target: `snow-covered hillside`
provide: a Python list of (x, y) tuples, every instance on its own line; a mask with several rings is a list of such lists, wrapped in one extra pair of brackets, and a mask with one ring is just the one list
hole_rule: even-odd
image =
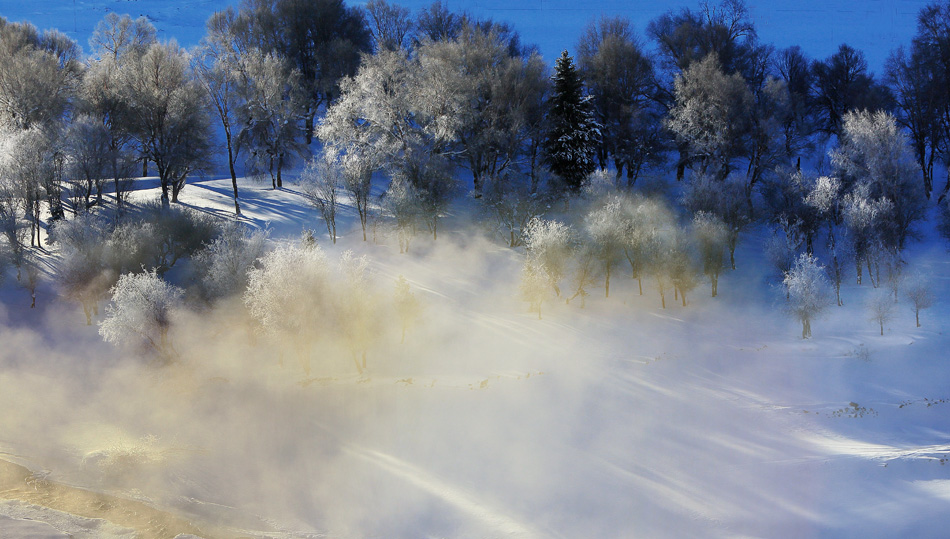
[[(437, 241), (417, 237), (409, 255), (399, 255), (393, 237), (363, 243), (351, 216), (336, 247), (319, 238), (332, 260), (347, 248), (369, 257), (373, 284), (380, 296), (391, 294), (396, 277), (404, 274), (422, 305), (422, 315), (403, 343), (388, 329), (368, 355), (368, 373), (358, 376), (349, 358), (328, 348), (313, 355), (313, 374), (305, 376), (288, 349), (257, 333), (238, 307), (181, 315), (172, 334), (183, 360), (162, 368), (104, 344), (74, 303), (65, 303), (44, 286), (32, 311), (27, 294), (8, 281), (1, 290), (0, 452), (35, 472), (11, 497), (24, 501), (0, 504), (0, 529), (15, 535), (27, 517), (67, 531), (87, 521), (61, 513), (109, 519), (94, 510), (64, 504), (55, 493), (30, 497), (50, 484), (89, 488), (139, 502), (190, 522), (205, 536), (330, 537), (852, 536), (939, 536), (948, 524), (950, 426), (947, 419), (949, 367), (945, 356), (950, 268), (943, 244), (932, 235), (910, 249), (910, 266), (933, 274), (939, 300), (916, 329), (912, 310), (904, 303), (881, 337), (862, 304), (871, 287), (846, 286), (843, 305), (813, 325), (814, 339), (803, 341), (795, 321), (785, 315), (761, 255), (762, 231), (748, 235), (737, 254), (739, 270), (723, 275), (717, 299), (697, 288), (687, 307), (660, 308), (657, 294), (649, 288), (639, 297), (633, 280), (616, 278), (609, 300), (592, 294), (585, 307), (554, 303), (539, 320), (516, 295), (522, 254), (466, 231), (462, 204)], [(278, 193), (253, 183), (244, 185), (244, 211), (251, 224), (271, 223), (276, 237), (297, 238), (301, 224), (320, 225), (293, 188)], [(182, 203), (223, 213), (229, 211), (228, 180), (206, 180), (186, 187)], [(114, 517), (113, 528), (89, 524), (87, 537), (118, 536), (133, 524)]]
[[(437, 240), (418, 222), (398, 232), (389, 217), (371, 218), (366, 241), (352, 199), (341, 194), (335, 243), (296, 179), (304, 166), (286, 172), (283, 189), (240, 177), (240, 226), (267, 233), (267, 251), (306, 252), (314, 264), (284, 268), (284, 285), (306, 277), (317, 284), (296, 294), (258, 286), (252, 302), (241, 292), (212, 303), (195, 284), (200, 263), (184, 256), (164, 277), (185, 296), (163, 321), (160, 346), (125, 342), (136, 316), (104, 333), (119, 346), (104, 341), (99, 329), (116, 307), (103, 300), (87, 313), (55, 276), (64, 262), (62, 243), (47, 243), (45, 214), (41, 239), (19, 279), (9, 264), (0, 279), (0, 537), (79, 538), (556, 537), (942, 537), (950, 526), (950, 338), (950, 260), (934, 202), (903, 252), (904, 276), (926, 275), (936, 302), (916, 316), (904, 292), (846, 275), (838, 304), (811, 322), (812, 339), (802, 339), (802, 323), (788, 312), (781, 279), (766, 253), (772, 230), (760, 223), (742, 229), (734, 269), (723, 270), (714, 298), (704, 277), (683, 303), (667, 290), (663, 306), (654, 280), (671, 276), (666, 267), (644, 272), (642, 290), (619, 253), (608, 296), (599, 276), (577, 300), (548, 289), (540, 312), (529, 308), (521, 283), (527, 253), (488, 233), (475, 196), (471, 175), (440, 217)], [(921, 1), (750, 3), (761, 40), (783, 47), (800, 43), (810, 56), (824, 59), (844, 41), (863, 51), (878, 74), (889, 51), (911, 38)], [(692, 4), (679, 2), (449, 0), (448, 8), (509, 22), (550, 61), (575, 42), (585, 23), (600, 14), (629, 16), (639, 32), (660, 13)], [(206, 17), (227, 4), (208, 0), (80, 0), (38, 3), (0, 1), (0, 16), (60, 29), (84, 45), (97, 22), (109, 11), (148, 17), (163, 37), (191, 47), (203, 36)], [(179, 204), (222, 222), (235, 220), (231, 177), (213, 170), (188, 179)], [(699, 268), (680, 222), (658, 202), (650, 225)], [(582, 229), (587, 207), (604, 202), (589, 194), (548, 203), (547, 214)], [(684, 199), (671, 170), (643, 172), (636, 193), (663, 193), (674, 206)], [(157, 177), (131, 180), (129, 203), (142, 207), (160, 197)], [(872, 320), (866, 301), (879, 293), (898, 299), (890, 317)], [(125, 271), (102, 265), (84, 282), (92, 287)], [(105, 202), (92, 210), (111, 220), (116, 201), (106, 185)], [(379, 204), (385, 178), (376, 177), (369, 203)], [(399, 232), (416, 231), (405, 254)], [(608, 173), (596, 173), (605, 192), (613, 189)], [(825, 255), (824, 230), (815, 235), (816, 251)], [(414, 0), (403, 4), (415, 11), (430, 1)], [(255, 305), (268, 304), (266, 324)]]

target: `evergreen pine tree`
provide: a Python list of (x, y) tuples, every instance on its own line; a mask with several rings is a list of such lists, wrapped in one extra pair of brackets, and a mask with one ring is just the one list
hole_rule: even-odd
[(574, 64), (573, 59), (565, 49), (556, 62), (553, 78), (554, 87), (550, 102), (548, 131), (545, 140), (545, 155), (547, 164), (551, 172), (562, 181), (564, 186), (572, 192), (578, 192), (587, 176), (596, 169), (595, 158), (600, 133), (599, 127), (593, 118), (592, 108), (589, 102), (589, 97), (584, 97), (582, 82)]

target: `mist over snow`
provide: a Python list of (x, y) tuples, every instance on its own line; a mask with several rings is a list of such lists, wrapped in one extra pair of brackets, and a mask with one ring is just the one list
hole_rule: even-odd
[[(263, 156), (257, 164), (264, 180), (238, 175), (240, 216), (225, 167), (189, 177), (176, 202), (161, 206), (158, 177), (128, 179), (123, 206), (107, 181), (102, 202), (73, 213), (82, 196), (57, 197), (65, 216), (55, 227), (43, 196), (11, 211), (13, 237), (35, 216), (39, 247), (22, 235), (23, 257), (15, 267), (8, 233), (0, 241), (0, 538), (210, 538), (941, 537), (950, 526), (950, 364), (947, 351), (950, 310), (950, 210), (936, 202), (947, 171), (938, 163), (933, 197), (926, 198), (902, 129), (889, 114), (844, 113), (833, 136), (808, 132), (803, 171), (770, 164), (753, 192), (744, 162), (721, 133), (753, 100), (740, 73), (723, 73), (711, 54), (668, 90), (684, 148), (706, 142), (685, 179), (676, 180), (676, 162), (648, 163), (625, 188), (609, 169), (578, 175), (575, 192), (547, 177), (539, 195), (490, 177), (477, 192), (473, 174), (441, 152), (457, 118), (435, 106), (458, 79), (442, 78), (438, 68), (461, 56), (459, 47), (431, 48), (425, 63), (390, 50), (369, 75), (349, 79), (339, 125), (325, 125), (328, 161), (312, 165), (303, 158), (283, 170), (283, 187), (272, 184)], [(810, 57), (822, 61), (845, 42), (862, 51), (878, 75), (889, 51), (913, 36), (921, 2), (750, 2), (748, 11), (763, 43), (802, 46)], [(601, 14), (627, 16), (641, 37), (648, 21), (687, 2), (449, 0), (446, 8), (511, 23), (525, 44), (538, 44), (548, 64), (575, 45), (584, 25)], [(62, 31), (83, 45), (106, 13), (144, 14), (164, 38), (192, 48), (205, 33), (205, 20), (225, 2), (146, 0), (0, 3), (0, 16)], [(432, 93), (380, 104), (372, 100), (396, 78), (431, 82)], [(737, 91), (728, 114), (698, 116), (709, 80)], [(285, 105), (286, 74), (275, 56), (256, 54), (258, 73), (273, 74), (274, 101)], [(47, 155), (0, 130), (0, 149), (13, 148), (42, 164)], [(410, 184), (407, 169), (443, 191), (442, 199)], [(813, 163), (850, 177), (841, 181), (807, 170)], [(367, 102), (385, 119), (369, 127)], [(169, 50), (185, 74), (185, 53)], [(430, 2), (400, 2), (415, 13)], [(394, 123), (404, 139), (385, 138)], [(318, 139), (302, 153), (319, 155)], [(17, 197), (0, 190), (0, 204)], [(352, 195), (358, 181), (367, 198)], [(165, 45), (148, 45), (154, 58)]]
[[(421, 307), (403, 342), (392, 314), (367, 350), (367, 374), (357, 375), (345, 346), (333, 334), (318, 334), (309, 377), (300, 370), (293, 346), (262, 334), (235, 297), (210, 310), (177, 312), (171, 335), (181, 359), (166, 366), (103, 342), (75, 304), (56, 300), (52, 290), (41, 290), (37, 309), (21, 316), (26, 295), (7, 283), (0, 308), (0, 410), (0, 451), (51, 480), (131, 497), (187, 519), (208, 537), (260, 536), (413, 537), (420, 535), (459, 537), (700, 536), (933, 535), (946, 525), (948, 431), (945, 357), (946, 303), (925, 312), (925, 326), (914, 330), (913, 313), (903, 304), (882, 338), (861, 309), (862, 287), (845, 285), (845, 307), (815, 324), (814, 339), (801, 341), (796, 323), (775, 306), (781, 298), (760, 258), (763, 237), (756, 233), (739, 247), (740, 269), (721, 277), (718, 299), (696, 290), (686, 309), (673, 302), (664, 311), (651, 287), (641, 297), (629, 275), (616, 275), (609, 300), (594, 288), (585, 308), (553, 302), (539, 321), (517, 294), (522, 254), (450, 224), (436, 242), (417, 237), (408, 255), (399, 255), (391, 235), (378, 244), (360, 242), (358, 223), (350, 219), (337, 246), (319, 241), (332, 267), (346, 248), (369, 257), (368, 282), (380, 309), (386, 309), (398, 275), (405, 276)], [(935, 240), (912, 250), (911, 263), (935, 276), (937, 297), (947, 297), (950, 271), (944, 247)], [(251, 213), (273, 194), (253, 185), (245, 191), (245, 211), (258, 221), (303, 207), (300, 196), (285, 192), (273, 215)], [(182, 203), (226, 211), (230, 200), (214, 192), (229, 180), (210, 180), (185, 190)], [(37, 506), (0, 506), (0, 514), (50, 521)]]

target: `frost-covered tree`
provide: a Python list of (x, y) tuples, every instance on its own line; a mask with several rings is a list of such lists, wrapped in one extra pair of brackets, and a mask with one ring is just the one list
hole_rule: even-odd
[(559, 298), (561, 294), (559, 283), (567, 276), (573, 248), (572, 241), (572, 235), (570, 227), (558, 221), (534, 217), (528, 224), (525, 230), (524, 241), (530, 263), (544, 269), (544, 273), (549, 279), (548, 284), (555, 292)]
[(545, 208), (546, 202), (545, 198), (536, 193), (532, 194), (529, 185), (507, 178), (490, 178), (483, 186), (481, 201), (481, 208), (492, 231), (504, 239), (510, 247), (514, 248), (523, 244), (528, 223), (534, 218), (542, 214)]
[(653, 95), (655, 77), (652, 62), (633, 30), (629, 19), (617, 17), (602, 17), (587, 24), (578, 44), (578, 67), (592, 95), (592, 103), (596, 121), (602, 126), (600, 144), (597, 155), (600, 168), (606, 168), (609, 157), (613, 158), (618, 177), (626, 166), (629, 179), (637, 173), (637, 161), (635, 157), (640, 148), (637, 132), (643, 125)]
[(874, 278), (878, 255), (884, 252), (882, 235), (885, 222), (892, 211), (892, 203), (888, 198), (873, 199), (870, 195), (870, 188), (866, 185), (859, 185), (843, 197), (842, 210), (843, 221), (847, 230), (853, 252), (858, 285), (862, 283), (862, 267), (866, 267), (873, 286), (877, 287), (878, 283)]
[(802, 334), (803, 339), (811, 337), (811, 322), (823, 313), (831, 303), (830, 288), (824, 269), (813, 256), (807, 253), (802, 253), (799, 257), (790, 271), (785, 275), (784, 284), (788, 301), (788, 311), (802, 322), (803, 327)]
[(728, 233), (725, 224), (714, 214), (701, 211), (694, 215), (692, 225), (692, 231), (696, 241), (702, 263), (702, 272), (710, 279), (711, 287), (711, 296), (715, 298), (718, 294), (718, 279), (723, 266), (724, 256)]
[(484, 30), (481, 25), (466, 25), (455, 40), (424, 42), (417, 50), (419, 70), (421, 102), (430, 104), (424, 109), (432, 116), (448, 119), (446, 127), (453, 132), (450, 154), (455, 162), (471, 170), (476, 196), (481, 193), (482, 183), (489, 178), (498, 178), (513, 172), (519, 162), (524, 144), (528, 136), (531, 109), (545, 89), (546, 66), (538, 55), (512, 55), (505, 36), (493, 27)]
[(673, 225), (674, 217), (667, 205), (655, 199), (636, 198), (638, 199), (626, 199), (625, 208), (628, 221), (630, 225), (625, 238), (624, 255), (630, 265), (632, 278), (636, 278), (638, 282), (639, 294), (643, 294), (642, 280), (644, 275), (649, 269), (657, 235)]
[(566, 298), (568, 303), (578, 297), (581, 297), (581, 308), (584, 308), (586, 304), (586, 298), (589, 294), (587, 288), (595, 284), (597, 260), (594, 251), (589, 244), (581, 243), (574, 251), (574, 255), (570, 260), (572, 263), (570, 269), (570, 281), (571, 287), (574, 291), (570, 298)]
[(519, 288), (523, 299), (529, 303), (531, 310), (537, 312), (539, 321), (542, 317), (541, 312), (542, 307), (542, 303), (550, 297), (551, 291), (550, 283), (552, 279), (543, 266), (528, 258), (522, 269), (521, 281)]
[(240, 37), (234, 34), (237, 12), (230, 6), (223, 10), (215, 12), (206, 23), (207, 32), (196, 51), (192, 61), (192, 69), (207, 95), (210, 104), (223, 129), (233, 190), (236, 216), (241, 214), (235, 165), (236, 155), (236, 128), (239, 128), (237, 113), (241, 105), (240, 81), (241, 49)]
[[(14, 183), (0, 173), (0, 233), (6, 241), (6, 263), (12, 263), (17, 269), (17, 279), (20, 279), (20, 271), (25, 253), (25, 247), (29, 224), (25, 217), (24, 201), (17, 194)], [(0, 137), (0, 151), (4, 148), (2, 137)]]
[(590, 240), (590, 247), (605, 277), (605, 297), (609, 297), (610, 279), (613, 268), (621, 259), (630, 224), (624, 211), (622, 202), (618, 199), (607, 200), (604, 205), (594, 209), (585, 217), (585, 230)]
[(365, 9), (368, 17), (369, 28), (373, 35), (375, 50), (396, 50), (408, 48), (412, 38), (413, 24), (409, 9), (396, 4), (391, 4), (383, 0), (371, 0), (366, 3)]
[(147, 17), (143, 16), (133, 20), (128, 14), (122, 15), (113, 12), (107, 14), (102, 20), (97, 23), (89, 40), (94, 55), (101, 60), (110, 59), (115, 62), (127, 54), (139, 55), (144, 53), (151, 44), (157, 41), (156, 36), (156, 29), (149, 21)]
[(766, 242), (765, 250), (767, 259), (782, 277), (788, 272), (798, 258), (803, 242), (803, 237), (798, 222), (790, 222), (783, 216), (773, 229), (772, 234)]
[(584, 95), (583, 83), (571, 57), (565, 49), (557, 60), (554, 68), (552, 93), (549, 101), (548, 124), (544, 145), (545, 160), (550, 170), (563, 184), (570, 193), (579, 193), (583, 181), (596, 167), (595, 157), (599, 143), (600, 129), (593, 116), (589, 97)]
[(168, 207), (169, 201), (176, 202), (189, 174), (205, 167), (211, 155), (211, 121), (206, 105), (206, 94), (191, 73), (188, 54), (173, 41), (166, 43), (152, 43), (142, 55), (130, 57), (119, 73), (132, 119), (133, 131), (142, 152), (147, 159), (155, 163), (161, 185), (163, 206)]
[(688, 149), (689, 160), (698, 163), (699, 173), (711, 175), (720, 180), (726, 178), (731, 170), (734, 161), (742, 152), (743, 139), (751, 128), (748, 113), (753, 104), (752, 95), (741, 75), (737, 73), (729, 75), (723, 72), (717, 55), (711, 54), (702, 61), (694, 63), (675, 79), (675, 104), (670, 111), (667, 126)]
[(51, 127), (62, 121), (70, 106), (75, 85), (81, 71), (78, 46), (63, 34), (56, 31), (47, 31), (41, 35), (31, 23), (7, 23), (4, 19), (4, 24), (0, 28), (0, 125), (17, 129), (26, 129), (39, 126)]
[(245, 291), (248, 281), (248, 273), (258, 259), (264, 255), (267, 243), (268, 230), (253, 230), (239, 222), (231, 221), (222, 227), (221, 233), (193, 255), (194, 272), (198, 279), (198, 286), (202, 296), (209, 300), (222, 298)]
[(0, 157), (0, 177), (5, 185), (6, 194), (20, 201), (12, 205), (19, 208), (30, 225), (30, 246), (40, 246), (42, 207), (45, 198), (51, 222), (60, 219), (64, 216), (61, 195), (62, 168), (59, 166), (62, 162), (56, 150), (57, 142), (55, 134), (38, 126), (27, 129), (17, 130), (0, 135), (2, 150)]
[(182, 290), (166, 282), (153, 271), (136, 274), (125, 274), (119, 277), (118, 281), (112, 289), (112, 302), (106, 309), (106, 317), (99, 323), (99, 332), (105, 341), (118, 345), (140, 343), (166, 360), (171, 360), (178, 356), (169, 337), (174, 309), (180, 305), (183, 295)]
[(111, 140), (108, 128), (95, 118), (87, 114), (83, 114), (74, 119), (65, 133), (65, 151), (68, 158), (68, 170), (72, 185), (73, 210), (77, 213), (86, 211), (93, 203), (91, 199), (94, 193), (96, 205), (101, 205), (104, 185), (111, 172)]
[[(84, 73), (79, 89), (78, 109), (80, 114), (77, 121), (85, 117), (102, 126), (107, 137), (107, 148), (101, 154), (96, 146), (94, 129), (90, 123), (70, 130), (67, 134), (75, 137), (76, 145), (67, 141), (67, 155), (76, 160), (79, 153), (85, 153), (93, 159), (104, 158), (107, 162), (107, 172), (103, 178), (112, 180), (117, 207), (121, 211), (138, 161), (142, 160), (134, 138), (136, 119), (123, 83), (123, 71), (130, 62), (128, 57), (123, 56), (116, 60), (108, 56), (104, 59), (92, 62)], [(130, 54), (139, 54), (139, 47), (128, 49)], [(91, 137), (85, 140), (83, 130), (89, 130)]]
[(339, 82), (344, 77), (353, 76), (361, 64), (361, 54), (372, 52), (372, 36), (361, 7), (348, 5), (342, 0), (243, 0), (237, 21), (238, 31), (249, 44), (266, 55), (275, 55), (299, 74), (302, 103), (301, 118), (304, 124), (303, 133), (306, 143), (310, 144), (314, 128), (314, 119), (320, 110), (334, 102), (340, 95)]
[(333, 244), (336, 244), (336, 213), (340, 188), (343, 181), (343, 174), (339, 166), (325, 157), (311, 160), (301, 174), (299, 181), (301, 189), (310, 204), (318, 209), (324, 221)]
[(282, 187), (282, 171), (293, 163), (295, 158), (304, 154), (304, 147), (299, 138), (302, 133), (299, 122), (305, 117), (305, 100), (301, 89), (300, 74), (274, 53), (266, 54), (258, 50), (251, 50), (241, 57), (239, 91), (241, 101), (237, 113), (241, 127), (238, 137), (238, 148), (245, 153), (250, 174), (259, 178), (270, 177), (274, 189)]
[(878, 323), (880, 328), (880, 335), (884, 336), (884, 324), (893, 318), (896, 309), (894, 300), (889, 292), (881, 289), (872, 291), (866, 302), (866, 306), (870, 320)]
[(365, 256), (356, 257), (349, 249), (340, 257), (340, 272), (343, 278), (343, 287), (337, 289), (334, 301), (334, 321), (350, 352), (358, 372), (363, 373), (367, 368), (367, 351), (371, 346), (381, 330), (382, 322), (366, 273), (368, 261)]
[(873, 111), (887, 110), (891, 107), (892, 97), (886, 87), (874, 80), (873, 74), (869, 73), (866, 59), (863, 53), (843, 43), (836, 53), (824, 60), (813, 62), (812, 67), (814, 101), (821, 131), (828, 135), (840, 136), (844, 129), (846, 113), (859, 111)]
[(400, 253), (407, 253), (412, 238), (414, 237), (419, 213), (419, 197), (413, 186), (406, 181), (397, 178), (383, 195), (382, 202), (383, 207), (392, 219), (399, 245)]
[(395, 183), (404, 182), (417, 196), (419, 214), (436, 237), (438, 220), (456, 188), (453, 171), (446, 154), (456, 135), (457, 118), (452, 106), (451, 92), (443, 85), (431, 83), (438, 70), (424, 69), (418, 58), (410, 59), (404, 51), (382, 51), (366, 60), (355, 77), (341, 81), (342, 96), (328, 111), (316, 133), (332, 153), (343, 159), (358, 178), (368, 178), (373, 171), (384, 170)]
[(906, 135), (901, 131), (894, 117), (886, 112), (848, 112), (843, 118), (843, 129), (840, 146), (831, 153), (832, 162), (844, 178), (859, 186), (866, 186), (868, 197), (874, 201), (888, 200), (891, 204), (889, 212), (881, 222), (881, 240), (887, 248), (898, 251), (902, 250), (908, 237), (912, 236), (915, 223), (923, 218), (926, 208), (923, 188), (917, 180), (919, 170), (909, 148)]
[(831, 257), (831, 264), (828, 270), (835, 288), (836, 297), (838, 306), (843, 305), (840, 294), (840, 289), (843, 278), (843, 256), (846, 252), (839, 229), (842, 220), (841, 207), (841, 182), (836, 178), (822, 176), (817, 179), (812, 189), (806, 197), (805, 203), (814, 208), (820, 221), (827, 226), (827, 245), (828, 253)]
[(817, 179), (798, 170), (790, 170), (779, 167), (774, 175), (762, 182), (760, 190), (766, 203), (769, 220), (780, 226), (784, 223), (795, 226), (802, 237), (806, 251), (810, 253), (814, 253), (814, 240), (823, 223), (819, 209), (814, 205), (807, 202), (808, 196), (813, 192)]
[(673, 280), (674, 271), (673, 269), (677, 262), (682, 262), (681, 252), (684, 248), (684, 236), (675, 223), (669, 222), (660, 227), (655, 228), (650, 235), (647, 262), (647, 270), (652, 274), (656, 288), (660, 295), (662, 309), (666, 307), (666, 298), (669, 291), (673, 289), (675, 293), (679, 293)]
[(920, 311), (929, 308), (933, 305), (935, 298), (931, 282), (925, 277), (919, 273), (910, 277), (906, 282), (904, 288), (904, 295), (910, 302), (915, 314), (916, 327), (921, 327), (919, 316)]
[(735, 252), (741, 231), (751, 224), (752, 220), (750, 201), (750, 187), (745, 180), (736, 175), (731, 175), (723, 181), (717, 181), (708, 175), (696, 174), (692, 178), (684, 190), (683, 203), (687, 210), (693, 213), (703, 211), (716, 215), (727, 225), (727, 244), (729, 251), (731, 268), (735, 269)]
[(697, 266), (694, 255), (694, 246), (692, 240), (683, 230), (677, 229), (673, 247), (667, 260), (669, 277), (674, 289), (674, 299), (679, 296), (682, 306), (687, 306), (687, 296), (699, 283), (700, 270)]

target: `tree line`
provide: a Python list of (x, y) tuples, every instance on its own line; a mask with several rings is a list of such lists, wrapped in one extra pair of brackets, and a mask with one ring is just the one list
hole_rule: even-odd
[[(667, 289), (684, 298), (700, 272), (709, 277), (713, 296), (721, 266), (735, 267), (735, 249), (742, 229), (763, 218), (774, 228), (768, 255), (783, 276), (799, 267), (799, 251), (823, 256), (837, 291), (849, 261), (859, 283), (865, 274), (876, 288), (888, 260), (897, 260), (935, 191), (942, 201), (950, 184), (935, 188), (934, 167), (950, 163), (950, 3), (938, 2), (922, 8), (911, 44), (893, 51), (880, 78), (869, 71), (863, 53), (845, 44), (825, 60), (809, 58), (799, 46), (780, 50), (759, 40), (745, 3), (735, 0), (669, 11), (651, 22), (642, 37), (624, 17), (604, 17), (590, 22), (576, 45), (576, 58), (564, 51), (552, 67), (506, 23), (454, 13), (438, 1), (416, 13), (382, 0), (348, 8), (341, 0), (245, 0), (209, 18), (204, 38), (191, 51), (159, 38), (148, 19), (110, 14), (95, 27), (89, 56), (61, 32), (0, 20), (0, 221), (6, 249), (19, 271), (40, 246), (43, 210), (53, 230), (87, 213), (104, 210), (106, 190), (115, 194), (114, 219), (98, 237), (104, 242), (147, 242), (139, 263), (111, 262), (106, 290), (125, 272), (150, 271), (159, 277), (179, 257), (197, 254), (200, 244), (221, 239), (172, 210), (190, 174), (209, 170), (216, 154), (227, 156), (236, 214), (240, 214), (238, 168), (280, 189), (284, 171), (306, 160), (300, 183), (336, 240), (336, 205), (343, 192), (355, 202), (365, 241), (381, 216), (392, 222), (404, 251), (420, 225), (434, 235), (449, 204), (460, 194), (459, 170), (467, 170), (480, 208), (511, 247), (527, 246), (526, 291), (545, 281), (560, 295), (562, 270), (539, 263), (536, 232), (554, 227), (538, 220), (555, 199), (579, 199), (599, 189), (612, 194), (580, 208), (587, 213), (567, 249), (580, 261), (571, 293), (583, 297), (592, 276), (603, 275), (607, 295), (614, 264), (626, 258), (633, 276), (653, 275), (665, 306)], [(161, 206), (123, 218), (132, 178), (152, 168), (160, 181)], [(675, 202), (688, 216), (643, 198), (641, 178), (667, 174), (681, 181)], [(161, 222), (192, 223), (180, 231), (163, 228)], [(384, 178), (382, 193), (372, 197), (373, 178)]]

